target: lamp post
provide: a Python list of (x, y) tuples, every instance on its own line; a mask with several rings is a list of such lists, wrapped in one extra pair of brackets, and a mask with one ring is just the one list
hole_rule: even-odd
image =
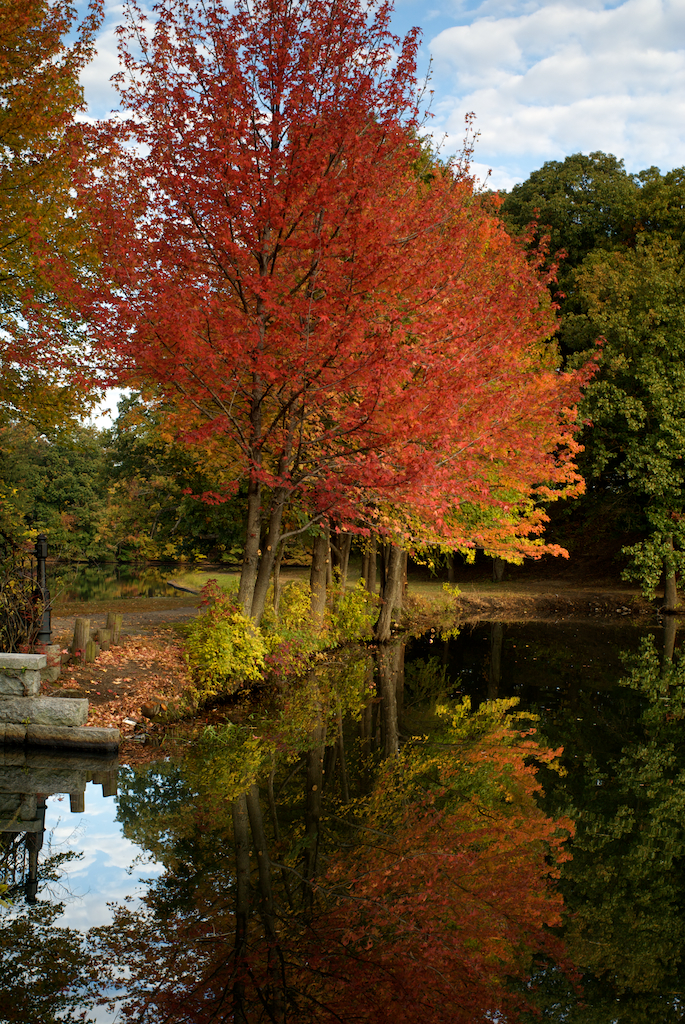
[(39, 534), (35, 546), (35, 554), (37, 561), (37, 582), (41, 592), (41, 598), (43, 603), (42, 622), (37, 638), (38, 644), (50, 645), (51, 632), (50, 594), (47, 586), (46, 569), (46, 563), (48, 551), (48, 543), (46, 534)]

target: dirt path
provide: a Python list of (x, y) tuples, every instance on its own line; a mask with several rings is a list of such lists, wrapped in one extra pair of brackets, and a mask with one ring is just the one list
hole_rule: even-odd
[[(126, 611), (122, 608), (124, 618), (123, 629), (124, 635), (145, 635), (166, 624), (174, 624), (186, 622), (196, 616), (198, 610), (196, 606), (182, 606), (177, 608)], [(108, 609), (112, 611), (112, 606), (105, 610), (97, 610), (90, 612), (86, 604), (83, 610), (74, 611), (64, 615), (52, 615), (53, 642), (65, 645), (65, 641), (70, 642), (73, 635), (75, 619), (78, 615), (90, 618), (92, 631), (104, 626)], [(115, 609), (119, 611), (119, 604), (126, 606), (127, 602), (118, 602)]]

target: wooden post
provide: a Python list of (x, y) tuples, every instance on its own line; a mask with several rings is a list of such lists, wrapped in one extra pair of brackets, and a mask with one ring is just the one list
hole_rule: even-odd
[(79, 657), (83, 662), (85, 654), (86, 646), (90, 636), (90, 619), (81, 617), (75, 618), (74, 636), (70, 650), (72, 654)]
[(112, 632), (111, 643), (115, 644), (119, 644), (123, 621), (123, 614), (120, 613), (108, 612), (106, 622), (106, 629)]
[(102, 651), (109, 650), (112, 640), (112, 629), (103, 628), (98, 631), (98, 642)]
[(70, 809), (71, 813), (85, 813), (85, 792), (81, 790), (81, 792), (69, 794), (70, 802)]
[(83, 660), (86, 663), (91, 663), (95, 661), (100, 652), (100, 646), (92, 639), (87, 639)]

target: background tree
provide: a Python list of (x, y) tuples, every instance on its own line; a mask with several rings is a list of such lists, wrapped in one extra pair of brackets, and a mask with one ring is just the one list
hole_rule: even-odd
[(623, 160), (599, 151), (588, 156), (579, 153), (566, 157), (564, 161), (549, 161), (503, 197), (502, 214), (509, 229), (526, 237), (529, 246), (535, 248), (544, 243), (547, 249), (547, 266), (559, 266), (550, 289), (562, 313), (558, 336), (563, 356), (594, 349), (596, 337), (585, 316), (585, 309), (576, 282), (576, 273), (586, 257), (597, 250), (608, 251), (622, 250), (633, 245), (640, 223), (640, 180), (625, 170)]
[(0, 478), (3, 482), (4, 494), (2, 508), (8, 519), (2, 524), (4, 544), (12, 548), (40, 531), (49, 534), (51, 555), (63, 557), (96, 559), (104, 553), (100, 542), (100, 526), (106, 503), (106, 468), (103, 435), (95, 428), (70, 424), (41, 433), (28, 423), (17, 423), (0, 428)]
[(29, 0), (25, 3), (3, 0), (0, 4), (0, 339), (0, 416), (26, 416), (45, 426), (82, 410), (93, 384), (89, 355), (78, 320), (70, 319), (57, 302), (53, 286), (48, 283), (47, 264), (58, 261), (81, 273), (91, 265), (87, 255), (87, 233), (74, 208), (71, 175), (72, 162), (85, 154), (74, 117), (85, 107), (78, 75), (92, 55), (101, 4), (94, 0), (83, 23), (74, 30), (74, 11), (66, 0)]
[(591, 462), (594, 473), (638, 495), (643, 504), (646, 538), (623, 550), (632, 559), (624, 574), (641, 582), (643, 589), (651, 598), (664, 575), (666, 610), (675, 610), (677, 603), (676, 572), (685, 568), (685, 534), (682, 524), (685, 507), (685, 479), (682, 460), (685, 449), (685, 295), (684, 258), (678, 245), (668, 238), (639, 236), (635, 250), (611, 254), (595, 253), (587, 259), (577, 279), (587, 307), (587, 321), (603, 339), (601, 378), (590, 385), (583, 405), (592, 422)]
[(189, 445), (175, 440), (167, 419), (175, 413), (162, 403), (146, 402), (136, 393), (120, 402), (117, 420), (104, 438), (108, 492), (106, 509), (100, 527), (104, 549), (122, 558), (148, 557), (167, 558), (186, 556), (240, 559), (245, 505), (245, 494), (219, 494), (226, 464), (213, 454), (208, 444)]
[(651, 597), (663, 573), (668, 581), (666, 606), (675, 607), (675, 571), (680, 570), (681, 458), (684, 409), (679, 400), (682, 323), (682, 245), (685, 234), (682, 168), (663, 176), (655, 166), (630, 176), (620, 161), (608, 154), (594, 153), (587, 157), (579, 153), (561, 162), (548, 163), (504, 198), (503, 214), (511, 229), (519, 231), (535, 216), (534, 239), (548, 233), (551, 258), (562, 255), (559, 272), (560, 343), (569, 363), (577, 364), (596, 351), (599, 371), (587, 388), (580, 413), (589, 421), (581, 438), (586, 448), (579, 465), (591, 482), (586, 499), (557, 526), (557, 539), (569, 541), (568, 531), (581, 524), (578, 545), (592, 543), (590, 532), (599, 537), (614, 550), (623, 545), (623, 559), (630, 557), (627, 575), (638, 580)]

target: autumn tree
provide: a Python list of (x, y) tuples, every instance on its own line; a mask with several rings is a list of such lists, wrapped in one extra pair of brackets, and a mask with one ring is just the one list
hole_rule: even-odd
[[(377, 525), (380, 506), (390, 531), (405, 536), (407, 512), (459, 537), (446, 512), (466, 499), (511, 510), (539, 484), (551, 489), (576, 487), (567, 410), (576, 398), (577, 380), (558, 372), (556, 353), (545, 344), (555, 320), (543, 285), (518, 246), (508, 238), (490, 203), (475, 194), (463, 162), (420, 174), (415, 62), (417, 31), (401, 42), (389, 33), (390, 5), (352, 0), (265, 0), (195, 5), (169, 0), (156, 6), (153, 31), (133, 1), (122, 34), (121, 96), (130, 116), (100, 125), (93, 135), (94, 150), (109, 157), (97, 173), (80, 175), (80, 204), (98, 224), (97, 238), (106, 286), (70, 293), (105, 349), (118, 354), (122, 379), (152, 379), (182, 409), (174, 427), (189, 439), (226, 454), (225, 493), (246, 481), (247, 519), (240, 597), (244, 610), (259, 622), (277, 549), (284, 542), (283, 510), (296, 504), (302, 531), (334, 514), (338, 523), (364, 530)], [(513, 466), (514, 497), (497, 493), (496, 465)]]
[[(82, 408), (93, 380), (79, 319), (70, 319), (59, 304), (45, 264), (58, 260), (72, 271), (82, 273), (93, 266), (85, 255), (87, 232), (75, 209), (71, 183), (71, 162), (84, 153), (75, 119), (85, 105), (78, 76), (93, 54), (94, 37), (100, 18), (100, 2), (93, 0), (83, 24), (74, 28), (74, 11), (66, 0), (29, 0), (25, 3), (3, 0), (0, 4), (0, 341), (0, 410), (5, 417), (26, 416), (44, 425), (60, 421)], [(79, 370), (88, 368), (87, 375), (78, 376)]]

